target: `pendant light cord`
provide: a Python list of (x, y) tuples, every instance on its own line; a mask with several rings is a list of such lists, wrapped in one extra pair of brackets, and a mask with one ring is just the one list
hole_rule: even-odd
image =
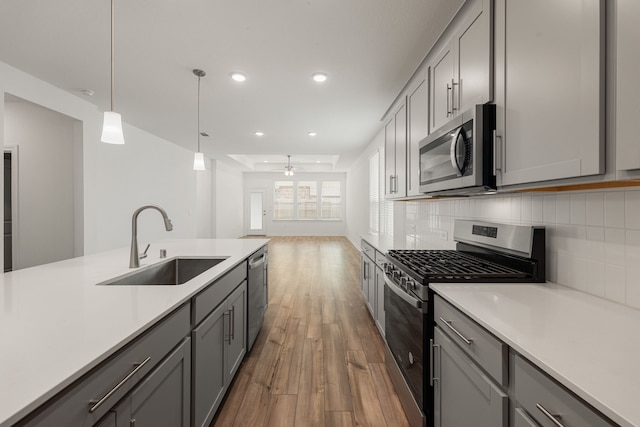
[(111, 111), (114, 112), (114, 73), (115, 75), (114, 56), (115, 58), (114, 52), (115, 36), (114, 38), (115, 16), (115, 0), (111, 0)]
[(198, 94), (197, 101), (198, 99), (197, 112), (197, 129), (198, 133), (197, 137), (198, 147), (198, 152), (200, 152), (200, 80), (201, 78), (198, 74)]

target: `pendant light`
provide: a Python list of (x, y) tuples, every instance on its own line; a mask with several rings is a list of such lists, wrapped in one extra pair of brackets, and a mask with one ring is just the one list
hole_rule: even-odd
[(198, 78), (198, 96), (197, 119), (197, 126), (198, 130), (197, 141), (197, 151), (194, 155), (194, 164), (193, 169), (197, 171), (206, 169), (204, 160), (204, 156), (200, 149), (200, 93), (200, 79), (207, 74), (203, 71), (198, 69), (194, 69), (193, 72)]
[(290, 160), (291, 155), (287, 155), (288, 159), (288, 163), (285, 167), (284, 175), (289, 177), (294, 175), (293, 168), (291, 165)]
[(116, 144), (125, 144), (123, 133), (121, 115), (114, 111), (114, 48), (115, 8), (115, 0), (111, 0), (111, 111), (105, 111), (101, 141), (105, 143)]

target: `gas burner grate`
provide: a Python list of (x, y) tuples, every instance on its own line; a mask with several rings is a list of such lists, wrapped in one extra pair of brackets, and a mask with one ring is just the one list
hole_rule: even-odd
[(389, 250), (388, 255), (397, 260), (400, 264), (424, 277), (428, 277), (430, 281), (465, 281), (469, 280), (486, 281), (493, 279), (522, 279), (530, 276), (526, 273), (454, 250)]

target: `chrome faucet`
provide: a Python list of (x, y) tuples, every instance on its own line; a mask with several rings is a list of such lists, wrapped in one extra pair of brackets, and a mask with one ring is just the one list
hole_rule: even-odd
[[(138, 216), (143, 210), (148, 209), (154, 209), (160, 212), (163, 218), (165, 226), (166, 231), (171, 231), (173, 228), (171, 221), (168, 217), (164, 209), (158, 206), (152, 205), (146, 205), (139, 208), (133, 213), (132, 220), (132, 236), (131, 240), (130, 263), (129, 268), (138, 268), (140, 256), (138, 252), (137, 233), (137, 220)], [(146, 256), (146, 249), (144, 254)]]

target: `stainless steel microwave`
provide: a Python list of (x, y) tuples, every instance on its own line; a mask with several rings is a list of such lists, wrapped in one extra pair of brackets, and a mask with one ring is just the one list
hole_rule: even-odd
[(496, 125), (495, 105), (491, 104), (477, 105), (457, 116), (437, 130), (433, 132), (420, 142), (419, 160), (420, 164), (420, 192), (435, 195), (464, 195), (484, 192), (495, 191), (496, 183), (494, 167), (494, 151), (493, 142)]

